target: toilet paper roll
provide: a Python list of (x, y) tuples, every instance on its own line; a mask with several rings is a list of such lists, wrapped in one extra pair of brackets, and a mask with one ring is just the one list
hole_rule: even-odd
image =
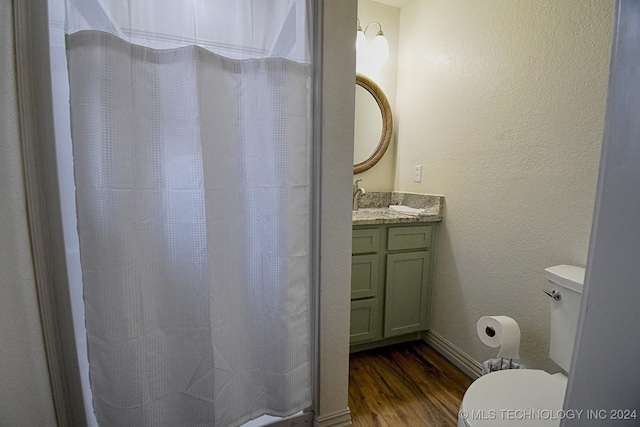
[(477, 333), (483, 343), (491, 347), (500, 347), (498, 357), (510, 359), (519, 359), (520, 329), (516, 321), (508, 316), (484, 316), (477, 321)]

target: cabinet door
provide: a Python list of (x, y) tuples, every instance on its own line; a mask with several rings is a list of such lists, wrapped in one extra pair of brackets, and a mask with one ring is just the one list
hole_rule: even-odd
[(379, 332), (378, 321), (379, 302), (378, 298), (372, 298), (363, 300), (351, 301), (350, 330), (350, 344), (353, 344), (378, 338)]
[(390, 337), (425, 330), (427, 326), (427, 304), (428, 300), (427, 287), (429, 268), (429, 251), (420, 251), (416, 252), (387, 254), (387, 270), (385, 292), (384, 337)]

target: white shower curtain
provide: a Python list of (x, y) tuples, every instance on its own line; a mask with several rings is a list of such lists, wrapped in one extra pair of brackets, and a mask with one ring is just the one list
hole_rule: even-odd
[(310, 301), (310, 181), (312, 112), (308, 1), (292, 0), (133, 1), (67, 0), (67, 48), (75, 182), (91, 385), (95, 415), (101, 426), (235, 426), (264, 414), (286, 416), (311, 406)]

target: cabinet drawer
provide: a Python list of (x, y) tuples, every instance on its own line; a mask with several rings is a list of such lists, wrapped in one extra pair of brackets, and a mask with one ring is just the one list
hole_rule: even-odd
[(377, 298), (355, 301), (351, 301), (350, 339), (351, 344), (365, 341), (372, 340), (378, 337), (378, 306), (379, 302)]
[(377, 252), (379, 247), (379, 235), (380, 231), (377, 229), (360, 229), (352, 231), (352, 254), (370, 253)]
[(374, 297), (378, 296), (379, 282), (379, 255), (375, 254), (369, 255), (356, 255), (352, 256), (351, 289), (351, 299), (358, 299)]
[(413, 226), (409, 227), (392, 227), (388, 229), (388, 250), (422, 249), (430, 247), (432, 227), (430, 226)]

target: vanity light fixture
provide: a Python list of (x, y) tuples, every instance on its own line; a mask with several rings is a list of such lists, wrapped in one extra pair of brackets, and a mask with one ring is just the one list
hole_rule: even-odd
[(379, 30), (371, 44), (372, 53), (378, 60), (386, 60), (389, 56), (389, 48), (387, 40), (384, 34), (380, 23), (376, 21), (369, 23), (363, 31), (358, 18), (357, 25), (357, 39), (356, 44), (359, 51), (366, 49), (367, 44), (365, 35), (368, 29), (372, 24), (376, 24), (379, 26)]

